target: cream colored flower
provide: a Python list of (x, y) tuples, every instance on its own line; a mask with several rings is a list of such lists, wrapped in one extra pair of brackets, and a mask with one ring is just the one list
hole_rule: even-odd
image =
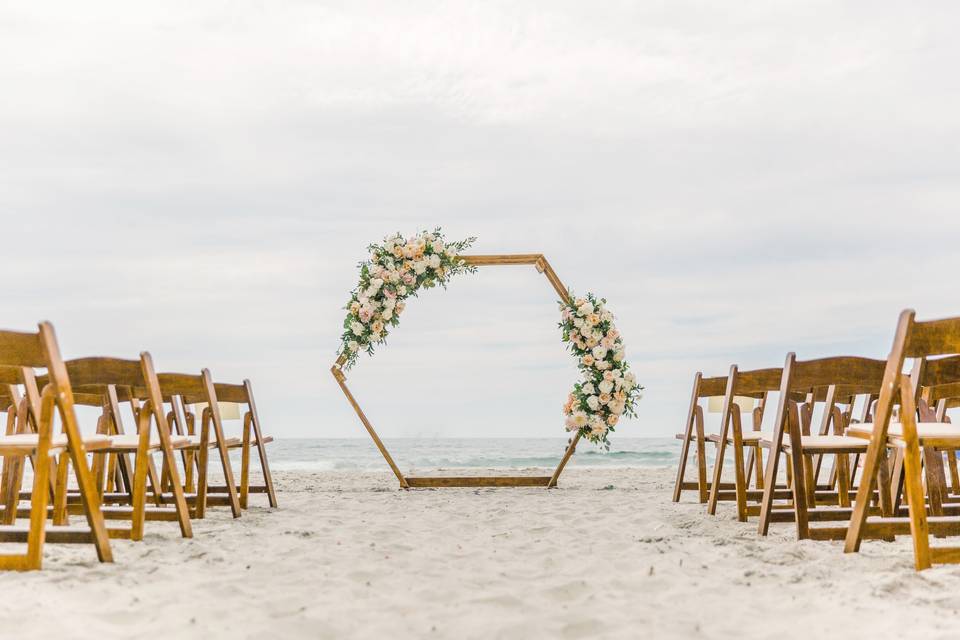
[(586, 401), (591, 410), (596, 411), (599, 406), (599, 399), (593, 395), (588, 396)]
[(359, 336), (364, 333), (364, 324), (355, 321), (351, 323), (351, 330), (355, 335)]
[(608, 428), (602, 419), (591, 424), (591, 434), (597, 436), (601, 436), (607, 432)]
[[(601, 393), (608, 394), (612, 392), (614, 386), (613, 382), (608, 380), (604, 380), (598, 384), (598, 388)], [(373, 326), (376, 327), (376, 321)]]

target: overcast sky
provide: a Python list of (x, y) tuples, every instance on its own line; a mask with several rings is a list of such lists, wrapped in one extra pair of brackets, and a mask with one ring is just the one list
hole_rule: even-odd
[[(206, 365), (221, 380), (252, 378), (265, 424), (278, 436), (362, 436), (361, 427), (330, 375), (346, 299), (369, 241), (441, 225), (452, 239), (475, 235), (480, 253), (544, 252), (568, 287), (607, 297), (626, 341), (628, 357), (647, 389), (636, 420), (621, 424), (620, 435), (668, 435), (681, 427), (694, 371), (719, 375), (734, 361), (744, 368), (781, 365), (788, 349), (805, 358), (834, 354), (886, 356), (899, 310), (914, 306), (922, 317), (959, 313), (960, 235), (960, 44), (956, 3), (802, 2), (256, 2), (0, 2), (0, 258), (4, 267), (0, 327), (28, 329), (41, 319), (54, 321), (66, 356), (153, 354), (160, 370), (195, 371)], [(386, 348), (351, 371), (350, 384), (382, 435), (563, 436), (561, 406), (577, 372), (559, 340), (554, 291), (531, 267), (486, 269), (412, 302)]]

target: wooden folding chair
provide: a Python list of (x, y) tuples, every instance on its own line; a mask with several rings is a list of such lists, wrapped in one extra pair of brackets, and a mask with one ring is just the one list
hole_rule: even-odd
[[(273, 436), (264, 436), (252, 389), (252, 383), (247, 379), (241, 384), (214, 383), (214, 389), (219, 402), (228, 402), (247, 406), (243, 418), (242, 440), (238, 442), (233, 438), (226, 439), (228, 450), (241, 449), (241, 460), (240, 483), (237, 488), (241, 508), (247, 509), (250, 493), (266, 493), (270, 507), (276, 508), (278, 504), (267, 457), (265, 445), (273, 441)], [(250, 485), (250, 460), (252, 447), (256, 448), (264, 484)], [(228, 494), (226, 485), (212, 485), (208, 487), (208, 494)], [(187, 398), (190, 404), (206, 401), (201, 398)]]
[[(109, 536), (87, 458), (87, 451), (107, 441), (101, 436), (85, 438), (81, 435), (74, 408), (70, 379), (63, 362), (53, 328), (48, 322), (40, 323), (38, 333), (0, 331), (0, 365), (21, 368), (21, 376), (18, 383), (24, 386), (27, 401), (19, 415), (32, 426), (32, 434), (24, 424), (15, 426), (13, 434), (0, 436), (0, 454), (4, 457), (31, 458), (34, 466), (33, 489), (30, 496), (29, 527), (22, 530), (15, 525), (0, 527), (0, 542), (27, 542), (26, 554), (0, 554), (0, 569), (33, 570), (41, 568), (43, 543), (85, 543), (93, 545), (101, 562), (113, 562)], [(55, 527), (48, 531), (47, 526), (51, 471), (54, 455), (60, 455), (72, 463), (78, 486), (79, 505), (89, 527), (85, 529)], [(47, 368), (48, 382), (41, 392), (37, 389), (33, 371), (37, 368)], [(53, 430), (55, 415), (59, 415), (63, 433), (55, 436)], [(6, 507), (4, 516), (10, 517)]]
[[(798, 362), (794, 353), (788, 353), (780, 385), (780, 399), (772, 438), (761, 442), (761, 446), (770, 449), (765, 471), (765, 482), (772, 483), (777, 477), (781, 453), (790, 457), (793, 474), (790, 504), (775, 505), (774, 490), (765, 490), (761, 502), (758, 532), (767, 536), (771, 522), (795, 522), (799, 540), (810, 538), (809, 521), (834, 521), (848, 518), (851, 492), (848, 456), (867, 452), (862, 439), (846, 435), (811, 435), (808, 424), (803, 426), (797, 403), (791, 397), (793, 393), (828, 387), (826, 415), (838, 418), (835, 405), (839, 386), (851, 387), (868, 394), (879, 390), (886, 363), (880, 360), (845, 356)], [(814, 480), (814, 458), (818, 455), (834, 455), (838, 469), (836, 499), (840, 509), (818, 509), (819, 498)], [(833, 491), (823, 502), (833, 504)], [(889, 499), (889, 493), (881, 492), (881, 496)], [(872, 494), (867, 492), (865, 499), (871, 498)]]
[[(935, 421), (943, 423), (951, 423), (947, 413), (949, 409), (960, 405), (960, 355), (934, 359), (923, 359), (915, 364), (911, 377), (915, 383), (919, 377), (920, 399), (918, 403), (918, 411), (921, 422)], [(931, 471), (938, 474), (938, 479), (942, 484), (942, 500), (954, 502), (960, 499), (960, 471), (958, 465), (956, 449), (943, 449), (941, 453), (946, 455), (947, 468), (950, 475), (950, 484), (946, 485), (946, 479), (937, 468)], [(935, 465), (940, 461), (934, 460)]]
[[(960, 547), (930, 546), (930, 533), (939, 536), (960, 535), (960, 519), (942, 515), (944, 510), (935, 490), (930, 492), (929, 515), (923, 480), (924, 463), (935, 466), (940, 449), (950, 450), (960, 448), (960, 428), (949, 423), (921, 421), (918, 417), (917, 395), (922, 391), (915, 381), (919, 378), (902, 373), (906, 358), (926, 358), (960, 353), (960, 317), (921, 322), (916, 320), (914, 310), (905, 310), (900, 316), (875, 413), (874, 423), (864, 431), (869, 439), (857, 501), (845, 535), (845, 552), (857, 552), (864, 539), (885, 538), (909, 533), (912, 537), (916, 570), (930, 568), (935, 563), (960, 563)], [(908, 518), (884, 513), (882, 518), (872, 518), (860, 500), (860, 494), (867, 492), (878, 484), (883, 488), (884, 453), (889, 446), (901, 450), (903, 459), (904, 492), (908, 510)], [(900, 407), (899, 423), (892, 420), (894, 405), (899, 401)]]
[[(761, 430), (767, 394), (778, 387), (781, 369), (771, 368), (741, 372), (737, 365), (732, 365), (727, 379), (720, 416), (720, 433), (706, 436), (708, 440), (715, 442), (717, 446), (707, 510), (709, 515), (715, 515), (718, 503), (725, 500), (736, 501), (738, 521), (746, 521), (751, 512), (757, 513), (747, 505), (747, 500), (758, 500), (762, 493), (765, 479), (762, 474), (762, 452), (759, 445), (765, 435)], [(752, 430), (744, 430), (741, 423), (741, 409), (735, 400), (739, 397), (761, 398), (760, 406), (752, 412), (753, 422)], [(734, 459), (734, 492), (724, 489), (721, 483), (727, 446), (733, 447)], [(756, 485), (754, 491), (749, 489), (749, 475), (756, 466)], [(749, 456), (745, 459), (745, 451), (749, 451)]]
[[(676, 438), (682, 441), (680, 458), (673, 496), (673, 502), (679, 502), (683, 490), (697, 490), (701, 504), (707, 502), (710, 485), (707, 476), (707, 469), (703, 411), (699, 401), (715, 397), (723, 396), (727, 381), (726, 377), (703, 378), (702, 372), (696, 372), (684, 432), (676, 434)], [(691, 445), (696, 446), (697, 479), (696, 483), (684, 481)]]
[[(189, 444), (184, 447), (185, 482), (188, 492), (192, 489), (192, 470), (196, 464), (197, 481), (196, 494), (189, 496), (194, 505), (193, 515), (197, 518), (205, 517), (207, 506), (229, 505), (234, 518), (241, 517), (241, 508), (238, 491), (229, 457), (229, 449), (243, 447), (243, 439), (226, 437), (219, 405), (220, 399), (209, 370), (204, 368), (199, 375), (172, 373), (162, 373), (158, 375), (160, 387), (171, 408), (170, 417), (178, 433), (188, 438)], [(225, 482), (222, 491), (223, 495), (211, 495), (208, 479), (209, 453), (211, 449), (217, 449)], [(196, 433), (196, 416), (184, 408), (185, 399), (206, 404), (201, 416), (200, 434)], [(265, 443), (260, 437), (259, 424), (257, 420), (258, 449)], [(234, 397), (233, 392), (225, 388), (225, 392)], [(249, 457), (249, 435), (247, 454)], [(261, 453), (265, 461), (265, 453)]]
[[(171, 435), (164, 411), (162, 396), (151, 356), (143, 351), (139, 360), (93, 357), (70, 360), (64, 364), (82, 400), (100, 400), (102, 412), (97, 431), (109, 438), (109, 445), (96, 453), (94, 464), (94, 475), (101, 500), (111, 505), (102, 509), (107, 519), (132, 521), (130, 529), (111, 529), (111, 536), (142, 540), (146, 521), (177, 521), (183, 538), (193, 537), (190, 516), (176, 464), (175, 449), (189, 445), (189, 439)], [(137, 426), (136, 433), (126, 434), (122, 428), (118, 389), (129, 395), (129, 389), (141, 389), (145, 401), (134, 414)], [(105, 491), (105, 458), (109, 455), (118, 457), (128, 473), (125, 491), (112, 493)], [(161, 453), (164, 473), (175, 479), (169, 501), (174, 509), (164, 508), (158, 478), (153, 459), (155, 453)], [(70, 513), (75, 510), (76, 497), (68, 492), (55, 498), (55, 502)], [(153, 504), (148, 505), (147, 482), (149, 476), (154, 491)], [(129, 455), (134, 457), (131, 479)]]

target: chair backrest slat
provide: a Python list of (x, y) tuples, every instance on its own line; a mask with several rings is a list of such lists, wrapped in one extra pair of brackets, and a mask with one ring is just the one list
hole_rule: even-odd
[(908, 358), (960, 353), (960, 317), (929, 321), (912, 321), (904, 348), (904, 356)]
[(697, 397), (704, 398), (724, 396), (728, 379), (725, 375), (720, 377), (702, 378), (700, 381)]
[(44, 351), (40, 336), (36, 333), (29, 333), (9, 331), (0, 331), (0, 365), (7, 365), (21, 367), (42, 368), (47, 366), (47, 356)]
[(140, 361), (100, 357), (91, 357), (71, 360), (64, 363), (72, 385), (76, 387), (81, 387), (93, 385), (138, 386), (145, 386)]
[(861, 389), (870, 388), (879, 391), (887, 363), (886, 361), (852, 356), (839, 356), (806, 361), (793, 361), (791, 365), (789, 391), (802, 391), (828, 385), (849, 386)]
[(766, 392), (775, 391), (779, 389), (782, 375), (782, 368), (768, 368), (748, 371), (738, 371), (734, 390), (734, 394), (741, 396)]

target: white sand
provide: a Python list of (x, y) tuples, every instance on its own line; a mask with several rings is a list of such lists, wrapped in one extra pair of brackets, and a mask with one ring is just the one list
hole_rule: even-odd
[(169, 638), (416, 638), (646, 637), (651, 638), (956, 638), (960, 633), (960, 567), (942, 567), (916, 575), (907, 541), (867, 543), (861, 555), (843, 555), (839, 543), (795, 542), (792, 525), (777, 525), (769, 539), (758, 538), (754, 524), (737, 524), (729, 504), (713, 519), (691, 497), (677, 506), (669, 501), (673, 470), (571, 470), (563, 477), (561, 489), (459, 489), (400, 491), (388, 474), (278, 473), (281, 509), (274, 512), (257, 505), (235, 522), (221, 508), (205, 521), (195, 523), (195, 539), (179, 540), (173, 523), (149, 523), (145, 542), (116, 541), (114, 565), (99, 565), (88, 547), (49, 545), (44, 572), (0, 575), (2, 638), (104, 638), (164, 635)]

